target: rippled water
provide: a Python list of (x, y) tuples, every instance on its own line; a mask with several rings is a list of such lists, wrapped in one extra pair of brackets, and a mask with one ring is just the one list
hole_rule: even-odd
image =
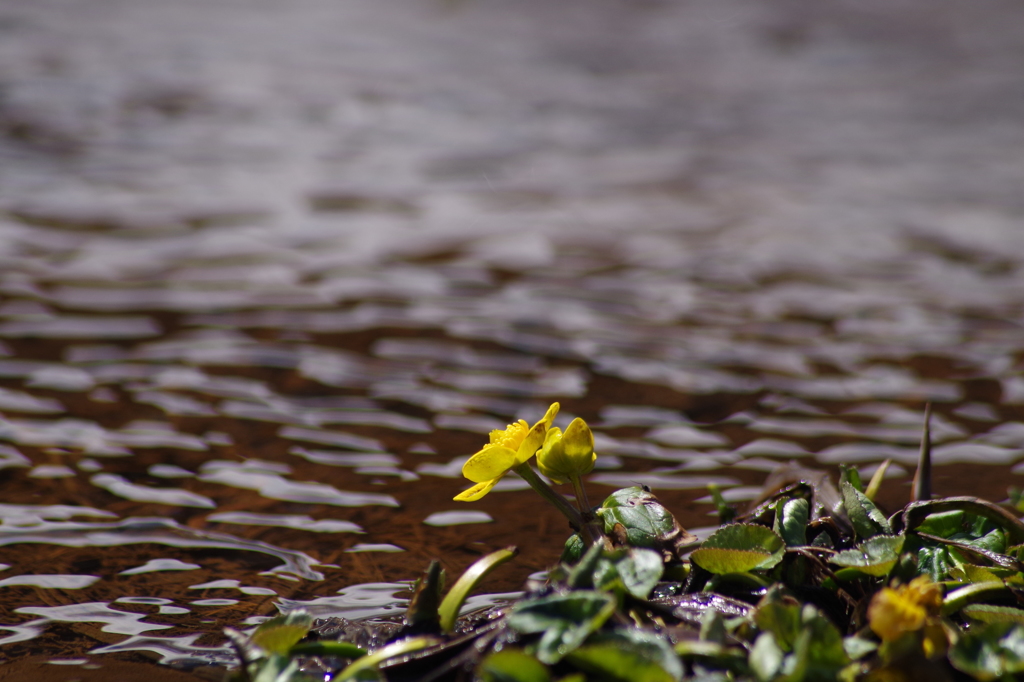
[(1024, 155), (1021, 7), (1016, 3), (836, 2), (575, 2), (298, 2), (274, 4), (38, 0), (0, 5), (0, 562), (0, 652), (9, 675), (213, 677), (231, 660), (220, 630), (254, 625), (278, 610), (304, 606), (320, 616), (387, 617), (400, 613), (409, 580), (435, 556), (454, 572), (489, 550), (513, 543), (524, 549), (516, 564), (488, 583), (494, 593), (511, 591), (555, 558), (567, 527), (510, 477), (478, 505), (458, 505), (461, 462), (497, 427), (561, 401), (561, 426), (578, 414), (594, 425), (600, 457), (589, 482), (595, 499), (621, 485), (649, 483), (690, 528), (711, 524), (706, 486), (716, 482), (735, 501), (750, 499), (773, 466), (791, 460), (828, 469), (846, 461), (870, 471), (884, 458), (894, 459), (881, 499), (892, 508), (906, 501), (926, 401), (933, 401), (937, 494), (968, 493), (1003, 499), (1024, 465)]

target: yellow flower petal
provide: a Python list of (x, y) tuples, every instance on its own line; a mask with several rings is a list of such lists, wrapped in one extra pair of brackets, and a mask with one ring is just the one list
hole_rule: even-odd
[(543, 418), (537, 423), (541, 423), (545, 424), (545, 428), (549, 428), (553, 422), (559, 411), (560, 407), (560, 403), (556, 402), (550, 405)]
[(920, 576), (907, 584), (892, 588), (886, 587), (875, 594), (869, 606), (868, 612), (869, 626), (884, 641), (894, 641), (905, 633), (917, 631), (924, 626), (928, 618), (937, 616), (940, 610), (942, 601), (942, 589), (940, 585), (933, 583), (925, 576)]
[(545, 436), (559, 410), (560, 406), (558, 402), (551, 404), (543, 418), (532, 427), (518, 448), (516, 455), (516, 466), (522, 464), (529, 460), (541, 448), (545, 441)]
[(564, 434), (555, 426), (548, 431), (542, 450), (538, 455), (538, 464), (545, 475), (557, 483), (564, 483), (568, 480), (580, 477), (593, 469), (596, 456), (593, 451), (593, 434), (583, 420), (577, 418), (569, 425)]
[(482, 482), (464, 491), (453, 498), (456, 501), (475, 501), (486, 495), (497, 483), (503, 477), (500, 476), (489, 481)]
[(498, 445), (488, 445), (468, 459), (461, 470), (464, 477), (475, 483), (482, 483), (503, 475), (516, 463), (516, 452), (506, 447)]
[(584, 420), (576, 418), (569, 425), (563, 435), (562, 441), (566, 457), (571, 460), (576, 468), (576, 475), (580, 476), (589, 473), (593, 468), (596, 458), (594, 451), (594, 439), (591, 430)]

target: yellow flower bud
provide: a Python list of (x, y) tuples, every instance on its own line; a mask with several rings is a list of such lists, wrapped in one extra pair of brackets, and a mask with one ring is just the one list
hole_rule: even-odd
[(542, 473), (556, 483), (563, 483), (586, 474), (592, 470), (596, 460), (593, 435), (588, 425), (581, 419), (575, 418), (563, 434), (557, 427), (549, 428), (542, 448), (537, 455), (537, 461)]

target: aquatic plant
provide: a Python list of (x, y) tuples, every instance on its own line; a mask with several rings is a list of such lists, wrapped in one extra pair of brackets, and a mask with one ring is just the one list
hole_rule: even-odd
[[(491, 434), (490, 442), (467, 462), (464, 473), (476, 485), (455, 499), (476, 500), (512, 470), (566, 515), (575, 530), (544, 582), (529, 584), (522, 597), (512, 603), (460, 615), (466, 599), (489, 572), (516, 556), (514, 547), (492, 553), (473, 564), (445, 594), (444, 573), (434, 561), (418, 581), (402, 624), (339, 627), (296, 610), (263, 623), (248, 636), (228, 630), (242, 664), (229, 678), (249, 682), (297, 682), (307, 680), (481, 680), (485, 682), (546, 682), (552, 680), (632, 682), (718, 681), (793, 682), (876, 680), (1010, 680), (1024, 673), (1024, 523), (1001, 505), (971, 497), (930, 498), (930, 442), (926, 432), (910, 504), (888, 517), (874, 502), (886, 465), (865, 486), (854, 468), (842, 468), (837, 486), (824, 474), (789, 464), (789, 484), (768, 489), (742, 514), (712, 491), (724, 523), (702, 542), (684, 529), (646, 486), (614, 491), (596, 509), (588, 506), (581, 479), (594, 465), (593, 438), (585, 422), (577, 418), (563, 433), (551, 426), (558, 404), (531, 428), (524, 420)], [(578, 509), (540, 478), (529, 463), (534, 455), (548, 480), (572, 483)]]

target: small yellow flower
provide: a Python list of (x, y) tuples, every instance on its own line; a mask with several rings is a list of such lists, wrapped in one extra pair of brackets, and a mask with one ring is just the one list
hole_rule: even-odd
[(593, 469), (596, 458), (593, 435), (588, 425), (581, 419), (575, 418), (563, 433), (556, 427), (548, 429), (543, 446), (537, 457), (541, 472), (553, 481), (561, 484), (589, 473)]
[(489, 443), (467, 460), (462, 469), (463, 476), (477, 484), (454, 497), (455, 501), (475, 501), (487, 494), (512, 468), (528, 461), (544, 443), (545, 434), (559, 411), (559, 403), (552, 403), (543, 418), (531, 427), (522, 419), (502, 429), (491, 430)]
[(940, 585), (933, 583), (925, 576), (919, 576), (907, 584), (894, 588), (885, 587), (873, 596), (868, 611), (869, 627), (885, 642), (894, 641), (906, 633), (921, 630), (929, 620), (938, 616), (942, 603), (942, 589)]

